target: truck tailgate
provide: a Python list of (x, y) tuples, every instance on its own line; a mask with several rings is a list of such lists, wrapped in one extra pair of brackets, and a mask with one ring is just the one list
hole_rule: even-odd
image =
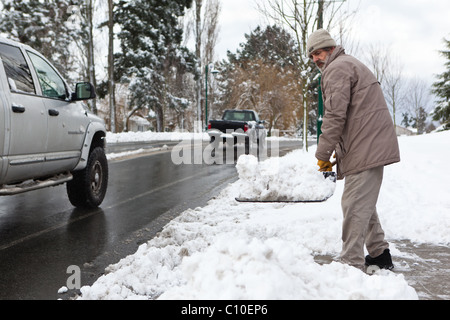
[(242, 121), (219, 120), (212, 120), (210, 121), (211, 125), (211, 129), (216, 129), (226, 133), (228, 129), (228, 131), (234, 131), (238, 129), (244, 130), (244, 125), (245, 127), (246, 122)]

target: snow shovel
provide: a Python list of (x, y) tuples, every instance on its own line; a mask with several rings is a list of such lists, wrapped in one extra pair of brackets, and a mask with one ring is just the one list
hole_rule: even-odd
[[(323, 202), (329, 199), (333, 194), (330, 195), (322, 199), (316, 200), (294, 200), (272, 199), (265, 199), (267, 200), (256, 199), (240, 198), (238, 197), (234, 199), (239, 202), (256, 203), (318, 203)], [(335, 183), (336, 181), (336, 173), (331, 171), (327, 172), (323, 172), (324, 178), (325, 179), (329, 179)]]

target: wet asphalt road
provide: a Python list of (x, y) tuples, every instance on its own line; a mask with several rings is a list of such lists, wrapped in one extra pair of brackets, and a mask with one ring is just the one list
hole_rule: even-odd
[(119, 161), (110, 162), (110, 176), (108, 193), (100, 209), (92, 210), (79, 210), (72, 207), (67, 198), (64, 186), (40, 190), (20, 195), (0, 199), (0, 299), (56, 299), (60, 297), (57, 293), (58, 289), (65, 285), (69, 276), (66, 269), (73, 264), (81, 268), (81, 286), (91, 284), (103, 273), (105, 267), (136, 251), (138, 245), (153, 237), (165, 224), (186, 209), (203, 205), (212, 197), (237, 177), (234, 165), (184, 165), (176, 166), (171, 163), (170, 152), (159, 152), (152, 155)]
[[(139, 245), (154, 237), (167, 223), (186, 209), (203, 206), (229, 184), (238, 179), (233, 158), (221, 165), (193, 164), (174, 165), (172, 161), (170, 148), (160, 151), (153, 151), (143, 156), (109, 161), (109, 184), (106, 197), (100, 208), (92, 210), (75, 209), (69, 202), (66, 194), (65, 185), (35, 191), (14, 196), (0, 198), (0, 299), (52, 300), (57, 299), (69, 299), (77, 293), (75, 289), (63, 294), (58, 294), (58, 289), (66, 285), (68, 280), (74, 273), (67, 269), (72, 265), (80, 269), (80, 286), (91, 285), (104, 271), (107, 266), (136, 251)], [(121, 152), (126, 149), (122, 147), (112, 152)], [(293, 145), (283, 149), (288, 150), (299, 146)]]

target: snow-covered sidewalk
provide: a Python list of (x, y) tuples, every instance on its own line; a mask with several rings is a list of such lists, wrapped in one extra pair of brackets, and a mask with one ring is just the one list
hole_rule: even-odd
[[(314, 147), (308, 153), (298, 150), (278, 159), (276, 165), (256, 162), (249, 156), (240, 157), (237, 167), (241, 179), (230, 185), (204, 207), (187, 210), (167, 225), (159, 235), (139, 247), (136, 253), (107, 268), (106, 273), (91, 286), (81, 288), (81, 299), (334, 299), (417, 299), (418, 295), (400, 272), (382, 271), (371, 277), (356, 269), (340, 263), (320, 264), (313, 259), (317, 255), (338, 256), (341, 248), (341, 230), (342, 216), (340, 202), (343, 189), (343, 181), (336, 182), (334, 195), (324, 203), (276, 204), (239, 203), (234, 200), (244, 189), (247, 193), (267, 191), (248, 189), (253, 175), (255, 180), (264, 179), (269, 189), (287, 193), (304, 192), (301, 187), (303, 172), (311, 174), (315, 169)], [(419, 136), (399, 137), (402, 162), (387, 167), (378, 205), (378, 211), (388, 239), (407, 239), (413, 242), (448, 245), (450, 241), (450, 201), (448, 185), (450, 174), (445, 165), (450, 155), (450, 131)], [(395, 258), (408, 255), (392, 245), (391, 252)], [(316, 184), (305, 189), (317, 188)]]

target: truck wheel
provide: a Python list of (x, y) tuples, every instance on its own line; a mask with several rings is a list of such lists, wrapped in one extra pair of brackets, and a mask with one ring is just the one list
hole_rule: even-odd
[(73, 179), (67, 183), (67, 192), (70, 202), (76, 207), (94, 208), (99, 206), (102, 202), (106, 193), (108, 181), (108, 163), (103, 148), (97, 147), (91, 151), (89, 156), (87, 165), (85, 169), (73, 173)]

